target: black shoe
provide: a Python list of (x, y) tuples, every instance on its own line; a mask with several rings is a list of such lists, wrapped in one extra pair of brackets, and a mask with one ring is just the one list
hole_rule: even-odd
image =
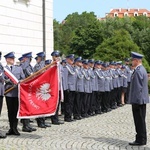
[(43, 124), (46, 126), (44, 127), (50, 127), (52, 126), (48, 123)]
[(139, 143), (135, 141), (131, 143), (129, 143), (129, 145), (134, 146), (139, 146), (146, 145), (146, 143)]
[(38, 123), (38, 127), (42, 128), (46, 128), (45, 124), (42, 123)]
[(32, 131), (36, 131), (38, 129), (28, 126), (28, 128), (32, 130)]
[(56, 121), (58, 122), (52, 122), (52, 124), (57, 125), (64, 124), (64, 122), (60, 121)]
[(100, 111), (96, 111), (95, 114), (102, 114), (102, 112)]
[(3, 139), (7, 137), (6, 135), (2, 135), (0, 132), (0, 139)]
[(0, 139), (4, 139), (8, 136), (5, 135), (0, 134)]
[(70, 119), (64, 119), (65, 122), (72, 122), (74, 120)]
[(20, 134), (16, 128), (14, 128), (13, 131), (13, 135), (21, 136), (20, 135)]
[(74, 116), (75, 121), (76, 120), (80, 120), (80, 117), (78, 116)]
[(32, 129), (27, 126), (26, 126), (22, 128), (22, 131), (25, 132), (32, 132)]
[(14, 133), (13, 134), (13, 129), (9, 129), (9, 131), (5, 134), (8, 135), (13, 135)]

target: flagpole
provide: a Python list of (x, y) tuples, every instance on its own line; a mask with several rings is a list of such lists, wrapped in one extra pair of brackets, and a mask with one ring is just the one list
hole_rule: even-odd
[[(56, 61), (52, 62), (52, 63), (48, 65), (36, 72), (31, 75), (20, 82), (21, 83), (25, 82), (36, 76), (40, 74), (44, 71), (57, 63), (57, 61)], [(5, 95), (14, 89), (18, 84), (14, 85), (10, 88), (5, 91), (4, 95)]]

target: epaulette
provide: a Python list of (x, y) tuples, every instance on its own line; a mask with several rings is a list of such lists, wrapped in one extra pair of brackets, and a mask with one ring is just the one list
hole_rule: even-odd
[(136, 69), (136, 70), (140, 70), (140, 66), (139, 65)]

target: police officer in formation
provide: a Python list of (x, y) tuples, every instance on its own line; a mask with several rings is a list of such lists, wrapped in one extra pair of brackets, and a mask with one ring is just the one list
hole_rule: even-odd
[[(22, 55), (22, 59), (23, 59), (20, 65), (23, 70), (24, 74), (26, 78), (30, 76), (32, 74), (33, 74), (34, 71), (33, 68), (30, 63), (31, 63), (32, 59), (32, 52), (27, 52), (29, 53), (26, 53)], [(22, 131), (25, 132), (29, 132), (36, 131), (36, 129), (32, 127), (30, 123), (30, 119), (21, 119), (22, 125), (23, 123)]]
[[(36, 58), (35, 58), (37, 63), (35, 65), (33, 68), (33, 71), (34, 73), (45, 67), (45, 53), (44, 52), (40, 52), (36, 54)], [(45, 122), (45, 118), (43, 117), (38, 118), (36, 119), (38, 127), (42, 128), (51, 127), (51, 125)]]
[(69, 122), (73, 121), (74, 120), (72, 119), (77, 120), (97, 114), (106, 113), (112, 110), (122, 106), (127, 102), (123, 101), (126, 94), (128, 86), (128, 76), (131, 76), (132, 72), (130, 71), (130, 65), (128, 68), (129, 70), (127, 71), (127, 66), (123, 65), (121, 61), (115, 62), (113, 61), (109, 63), (110, 62), (94, 61), (93, 59), (87, 60), (85, 60), (80, 57), (75, 58), (74, 54), (69, 54), (71, 55), (66, 56), (66, 62), (63, 67), (64, 71), (63, 77), (64, 99), (64, 106), (65, 104), (64, 113), (64, 121)]
[(59, 75), (59, 100), (57, 108), (55, 115), (51, 116), (51, 122), (53, 125), (57, 125), (64, 124), (64, 122), (62, 121), (60, 121), (58, 114), (58, 113), (61, 108), (61, 102), (63, 99), (62, 93), (60, 92), (64, 92), (62, 90), (63, 86), (62, 88), (62, 82), (63, 68), (61, 64), (60, 63), (60, 52), (56, 50), (57, 51), (53, 51), (51, 54), (53, 63), (54, 62), (57, 62), (58, 63)]

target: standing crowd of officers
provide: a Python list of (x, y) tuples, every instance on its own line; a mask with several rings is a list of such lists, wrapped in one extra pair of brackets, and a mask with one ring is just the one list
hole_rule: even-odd
[[(58, 107), (55, 115), (50, 117), (52, 124), (58, 125), (65, 123), (59, 120), (58, 113), (61, 112), (64, 116), (64, 122), (70, 122), (98, 114), (105, 113), (124, 105), (127, 102), (132, 72), (132, 69), (129, 64), (129, 59), (125, 59), (125, 65), (121, 61), (117, 62), (112, 61), (110, 62), (94, 61), (93, 59), (87, 60), (80, 57), (76, 57), (72, 54), (66, 56), (65, 60), (60, 61), (60, 51), (53, 51), (51, 54), (53, 60), (45, 60), (45, 53), (43, 52), (37, 53), (35, 58), (36, 60), (36, 64), (33, 68), (31, 65), (32, 56), (32, 52), (23, 54), (19, 59), (20, 63), (19, 65), (15, 65), (15, 56), (13, 52), (8, 53), (4, 56), (6, 61), (6, 68), (20, 81), (26, 78), (35, 72), (39, 71), (41, 69), (45, 66), (49, 64), (53, 61), (59, 61), (60, 79), (59, 78), (60, 84), (59, 90), (63, 89), (64, 96), (63, 101), (59, 99)], [(18, 121), (17, 117), (18, 105), (18, 89), (16, 85), (16, 88), (5, 95), (8, 113), (9, 124), (10, 128), (6, 135), (20, 135), (17, 129)], [(0, 114), (2, 108), (4, 93), (6, 90), (13, 86), (13, 84), (9, 78), (4, 75), (4, 66), (0, 63)], [(36, 131), (36, 128), (33, 128), (31, 124), (32, 121), (29, 119), (21, 119), (21, 123), (23, 124), (22, 131), (25, 132), (29, 132)], [(43, 128), (50, 127), (51, 125), (45, 122), (46, 118), (36, 118), (37, 126)], [(0, 134), (0, 138), (4, 138), (7, 136)], [(2, 55), (0, 52), (0, 61)]]

